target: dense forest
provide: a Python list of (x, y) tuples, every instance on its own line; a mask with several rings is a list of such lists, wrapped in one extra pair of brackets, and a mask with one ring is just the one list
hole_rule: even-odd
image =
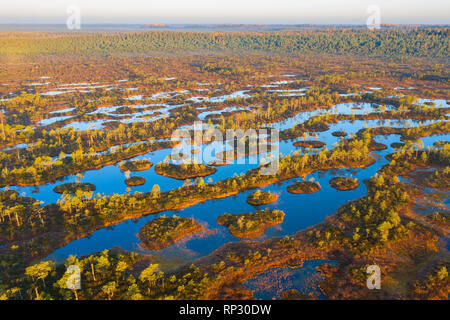
[(213, 33), (197, 32), (148, 32), (107, 34), (96, 33), (88, 34), (80, 33), (70, 37), (57, 34), (42, 35), (14, 34), (0, 38), (0, 55), (18, 54), (70, 54), (83, 55), (87, 54), (118, 55), (126, 53), (141, 54), (152, 52), (179, 52), (205, 50), (212, 51), (258, 51), (276, 53), (301, 54), (311, 54), (315, 53), (345, 55), (350, 54), (377, 57), (403, 57), (407, 56), (448, 58), (449, 52), (449, 30), (445, 28), (433, 29), (393, 29), (377, 31), (372, 31), (361, 29), (349, 29), (335, 28), (303, 31), (299, 32), (245, 32), (227, 33), (217, 32)]

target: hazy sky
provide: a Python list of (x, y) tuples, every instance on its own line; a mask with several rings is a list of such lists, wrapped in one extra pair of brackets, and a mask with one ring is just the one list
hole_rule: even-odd
[(450, 24), (450, 0), (289, 0), (115, 0), (0, 0), (0, 23), (65, 23), (68, 16), (67, 9), (71, 4), (80, 7), (81, 17), (81, 23), (216, 23), (282, 23), (291, 24), (314, 23), (326, 24), (341, 23), (364, 24), (369, 14), (365, 12), (370, 5), (378, 5), (381, 13), (381, 23), (417, 23)]

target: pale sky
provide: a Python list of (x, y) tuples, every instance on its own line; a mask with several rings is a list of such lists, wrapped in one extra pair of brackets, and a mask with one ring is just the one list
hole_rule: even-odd
[(0, 0), (0, 23), (65, 23), (68, 17), (67, 8), (72, 5), (78, 6), (81, 10), (81, 23), (143, 23), (147, 24), (158, 23), (231, 23), (294, 24), (312, 23), (327, 24), (343, 23), (356, 24), (365, 24), (369, 15), (366, 11), (370, 5), (378, 5), (381, 13), (381, 23), (409, 23), (450, 24), (450, 0), (299, 0)]

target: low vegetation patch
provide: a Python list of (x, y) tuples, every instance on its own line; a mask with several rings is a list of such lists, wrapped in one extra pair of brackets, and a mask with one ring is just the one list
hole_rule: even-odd
[(426, 220), (436, 225), (446, 227), (444, 228), (449, 228), (450, 226), (450, 212), (441, 212), (438, 211), (427, 214), (425, 217)]
[(329, 182), (332, 187), (338, 190), (344, 191), (349, 190), (355, 189), (359, 186), (359, 182), (356, 178), (340, 177), (334, 177), (336, 178), (332, 178)]
[(425, 186), (443, 190), (449, 190), (450, 188), (450, 167), (446, 166), (443, 170), (436, 170), (433, 172), (428, 174), (428, 176), (424, 178), (424, 183), (423, 183)]
[(334, 136), (338, 137), (342, 137), (347, 136), (347, 133), (344, 131), (337, 131), (330, 133)]
[(218, 166), (222, 166), (230, 164), (229, 162), (223, 161), (214, 161), (216, 160), (208, 162), (208, 166), (213, 166), (217, 167)]
[(263, 205), (271, 203), (277, 200), (278, 196), (278, 195), (268, 192), (266, 192), (258, 190), (247, 197), (247, 202), (252, 205), (258, 206), (259, 205)]
[(264, 210), (253, 213), (231, 214), (227, 213), (222, 215), (217, 218), (217, 224), (226, 226), (232, 235), (239, 238), (256, 238), (264, 234), (265, 230), (271, 226), (282, 223), (285, 215), (283, 211), (277, 210)]
[(438, 148), (450, 145), (450, 141), (437, 141), (432, 144), (436, 147), (440, 147)]
[(391, 144), (391, 147), (397, 149), (399, 149), (405, 146), (405, 143), (397, 142), (395, 142)]
[(293, 145), (297, 147), (308, 148), (320, 148), (326, 145), (324, 142), (320, 141), (313, 140), (309, 140), (307, 141), (298, 141), (293, 144)]
[(439, 261), (424, 277), (424, 279), (416, 281), (414, 284), (413, 294), (416, 299), (420, 299), (424, 300), (428, 299), (435, 300), (448, 300), (448, 296), (450, 291), (450, 277), (448, 271), (450, 267), (450, 263), (446, 261)]
[(137, 176), (132, 176), (134, 177), (127, 178), (125, 181), (125, 183), (129, 186), (134, 186), (143, 185), (146, 181), (147, 180), (143, 177)]
[(191, 218), (173, 216), (171, 217), (159, 217), (150, 221), (142, 227), (138, 235), (141, 240), (144, 247), (151, 250), (159, 250), (175, 243), (181, 239), (192, 234), (202, 231), (203, 227), (198, 222)]
[(53, 191), (57, 193), (70, 193), (74, 194), (77, 190), (88, 191), (92, 191), (96, 190), (96, 186), (95, 185), (90, 183), (85, 183), (76, 182), (72, 183), (68, 183), (59, 185), (54, 188)]
[(158, 174), (181, 180), (198, 177), (202, 177), (210, 175), (216, 172), (217, 170), (216, 168), (208, 166), (204, 164), (182, 164), (178, 165), (166, 163), (159, 163), (155, 166), (155, 170)]
[(125, 162), (119, 165), (120, 170), (125, 171), (141, 171), (149, 169), (153, 164), (153, 163), (149, 161), (144, 159), (145, 160), (141, 160), (129, 161)]
[(306, 181), (300, 181), (302, 182), (297, 182), (287, 187), (287, 191), (291, 193), (314, 193), (320, 190), (321, 188), (320, 184), (318, 182)]

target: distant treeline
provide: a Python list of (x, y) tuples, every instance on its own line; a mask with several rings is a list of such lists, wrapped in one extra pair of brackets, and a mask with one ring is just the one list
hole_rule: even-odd
[(179, 52), (204, 50), (209, 51), (253, 51), (290, 54), (310, 54), (321, 53), (341, 55), (356, 55), (376, 57), (401, 57), (412, 56), (417, 57), (448, 58), (449, 54), (449, 27), (441, 28), (417, 29), (395, 29), (374, 31), (358, 29), (339, 29), (311, 30), (299, 32), (234, 32), (230, 33), (216, 32), (175, 32), (165, 31), (122, 33), (78, 33), (72, 34), (68, 33), (4, 34), (0, 37), (0, 55), (19, 54), (74, 54), (78, 55), (95, 54), (105, 55), (129, 53), (134, 54), (143, 54), (153, 52)]

